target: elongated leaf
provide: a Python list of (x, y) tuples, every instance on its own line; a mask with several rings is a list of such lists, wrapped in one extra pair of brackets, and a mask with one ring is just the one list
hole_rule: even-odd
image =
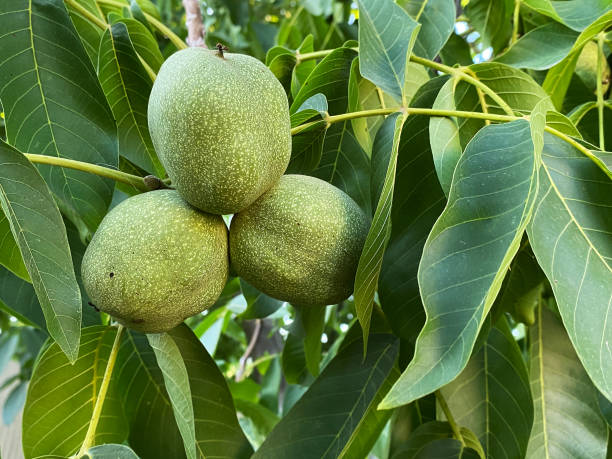
[(361, 451), (359, 455), (349, 456), (345, 453), (361, 435), (369, 435), (372, 430), (380, 429), (377, 433), (384, 427), (363, 422), (365, 413), (374, 408), (386, 381), (392, 371), (399, 348), (396, 338), (389, 335), (372, 335), (365, 361), (363, 357), (363, 342), (359, 340), (353, 342), (336, 356), (284, 418), (279, 422), (253, 457), (270, 459), (291, 457), (296, 459), (316, 457), (321, 458), (364, 457), (370, 450)]
[(125, 24), (129, 33), (129, 37), (135, 50), (139, 55), (156, 74), (165, 60), (160, 51), (156, 40), (152, 33), (140, 22), (131, 18), (120, 18), (115, 22)]
[[(291, 94), (295, 97), (310, 74), (316, 66), (316, 61), (312, 60), (307, 60), (302, 62), (301, 62), (295, 66), (292, 71), (291, 82)], [(313, 36), (310, 34), (305, 38), (300, 46), (295, 52), (303, 54), (315, 51), (314, 50), (314, 41)]]
[(366, 78), (399, 101), (403, 101), (407, 64), (420, 25), (412, 19), (404, 9), (391, 0), (363, 0), (358, 2), (359, 8), (359, 19), (360, 73)]
[[(93, 68), (61, 0), (8, 0), (0, 3), (0, 28), (3, 32), (0, 50), (0, 94), (6, 117), (6, 130), (8, 142), (23, 152), (56, 156), (117, 167), (118, 158), (115, 123)], [(50, 188), (76, 224), (81, 219), (92, 233), (105, 214), (112, 197), (113, 181), (80, 171), (50, 166), (39, 166), (40, 170)]]
[[(78, 9), (72, 5), (66, 4), (67, 10), (84, 47), (94, 67), (97, 64), (99, 44), (104, 31), (96, 24), (95, 24)], [(78, 4), (98, 19), (105, 22), (105, 18), (95, 0), (78, 0)]]
[(273, 298), (261, 292), (249, 284), (241, 278), (240, 281), (240, 288), (247, 302), (247, 309), (240, 315), (244, 319), (264, 318), (278, 310), (282, 306), (284, 302)]
[[(404, 125), (399, 145), (397, 175), (391, 215), (391, 235), (382, 265), (378, 289), (381, 305), (395, 334), (413, 343), (425, 320), (425, 316), (417, 282), (417, 272), (425, 241), (435, 222), (443, 210), (446, 200), (437, 178), (431, 153), (429, 132), (427, 128), (430, 121), (427, 116), (410, 115)], [(412, 101), (414, 107), (429, 108), (448, 77), (439, 77), (432, 80), (422, 87)]]
[[(599, 132), (599, 116), (596, 102), (588, 102), (576, 108), (570, 115), (570, 119), (575, 123), (577, 127), (583, 135), (585, 140), (595, 145), (600, 145)], [(604, 147), (609, 150), (612, 150), (612, 130), (607, 127), (612, 125), (612, 100), (604, 101), (603, 111), (604, 137)]]
[(148, 129), (147, 116), (148, 99), (152, 86), (151, 80), (140, 62), (131, 42), (126, 25), (122, 23), (116, 23), (104, 33), (100, 46), (98, 66), (99, 77), (117, 124), (120, 151), (130, 161), (148, 172), (163, 176), (164, 170), (155, 152)]
[(4, 424), (8, 425), (12, 424), (16, 417), (21, 411), (25, 402), (28, 384), (28, 381), (21, 381), (11, 390), (6, 399), (2, 408), (2, 419)]
[(505, 47), (510, 37), (511, 27), (512, 3), (504, 0), (471, 0), (466, 6), (464, 11), (468, 18), (470, 23), (480, 34), (484, 47), (493, 47), (494, 53)]
[(373, 163), (387, 165), (386, 172), (379, 184), (373, 184), (372, 193), (378, 193), (379, 197), (372, 223), (368, 233), (362, 253), (360, 257), (355, 279), (354, 295), (355, 307), (363, 333), (365, 348), (367, 345), (370, 323), (375, 292), (377, 287), (385, 249), (390, 236), (391, 224), (390, 220), (396, 175), (398, 152), (402, 128), (406, 118), (398, 113), (386, 118), (377, 134), (377, 138), (384, 137), (384, 141), (374, 142)]
[(523, 0), (523, 3), (533, 9), (556, 20), (565, 24), (575, 30), (580, 31), (584, 29), (590, 24), (603, 15), (612, 8), (607, 1), (595, 0), (570, 0), (566, 1), (550, 0)]
[(178, 347), (168, 333), (147, 335), (149, 343), (155, 354), (158, 365), (162, 372), (166, 389), (172, 405), (175, 419), (183, 440), (187, 457), (191, 459), (196, 458), (195, 425), (191, 391), (186, 367)]
[[(353, 112), (364, 110), (368, 110), (394, 107), (398, 105), (391, 97), (383, 92), (370, 81), (362, 77), (359, 71), (359, 60), (357, 57), (352, 64), (349, 82), (349, 104), (348, 111)], [(373, 141), (379, 128), (384, 120), (384, 116), (368, 116), (370, 117), (356, 118), (351, 120), (353, 131), (358, 142), (367, 154), (371, 156)]]
[(529, 459), (538, 459), (543, 457), (594, 458), (605, 458), (607, 445), (607, 426), (598, 413), (597, 393), (576, 355), (562, 325), (552, 312), (543, 307), (538, 307), (536, 324), (530, 328), (530, 377), (531, 389), (534, 399), (535, 417), (526, 456)]
[(310, 174), (327, 181), (346, 192), (364, 211), (368, 215), (372, 214), (371, 206), (369, 180), (370, 176), (370, 159), (360, 146), (355, 137), (350, 121), (335, 123), (326, 131), (321, 160), (317, 169)]
[(541, 26), (528, 32), (515, 43), (504, 53), (497, 57), (495, 60), (517, 68), (527, 68), (537, 70), (543, 70), (551, 67), (560, 62), (570, 51), (578, 36), (578, 33), (558, 23), (552, 22)]
[(612, 236), (609, 230), (609, 223), (612, 217), (612, 182), (593, 162), (567, 143), (546, 133), (541, 167), (538, 202), (528, 229), (529, 239), (534, 252), (553, 289), (565, 327), (583, 365), (596, 386), (608, 399), (612, 399), (612, 352), (608, 341), (612, 333), (612, 321), (607, 320), (612, 311)]
[[(79, 357), (72, 366), (57, 344), (52, 345), (44, 351), (36, 364), (28, 390), (23, 417), (23, 446), (25, 457), (30, 458), (46, 455), (58, 455), (67, 457), (77, 452), (86, 435), (117, 329), (113, 327), (96, 326), (83, 328)], [(111, 379), (95, 435), (95, 444), (123, 442), (127, 435), (127, 426), (117, 388)]]
[[(594, 16), (592, 23), (581, 32), (574, 44), (569, 54), (559, 63), (549, 70), (542, 85), (545, 91), (550, 95), (555, 107), (561, 108), (572, 78), (573, 73), (580, 53), (585, 44), (590, 41), (600, 32), (608, 27), (612, 24), (612, 11), (608, 11), (606, 14)], [(576, 0), (565, 2), (556, 2), (559, 3), (574, 3), (576, 6)]]
[(487, 458), (524, 457), (533, 421), (533, 407), (527, 371), (521, 352), (511, 332), (506, 320), (503, 316), (496, 326), (492, 328), (485, 343), (478, 352), (474, 354), (461, 374), (453, 381), (441, 390), (457, 423), (468, 428), (476, 434), (484, 448)]
[[(429, 135), (431, 147), (431, 152), (433, 156), (437, 175), (446, 196), (449, 192), (455, 167), (463, 151), (458, 127), (455, 119), (443, 117), (431, 117), (429, 124)], [(454, 89), (456, 80), (450, 78), (440, 90), (436, 98), (432, 108), (440, 110), (455, 110)]]
[(498, 292), (507, 269), (517, 250), (532, 209), (537, 188), (537, 166), (528, 123), (522, 119), (510, 123), (484, 127), (472, 140), (461, 157), (454, 175), (447, 206), (433, 228), (425, 245), (419, 268), (418, 279), (424, 306), (427, 314), (427, 321), (417, 340), (414, 358), (383, 402), (382, 407), (392, 407), (408, 403), (452, 381), (466, 365), (480, 328)]
[(26, 281), (31, 282), (31, 280), (26, 267), (18, 245), (12, 234), (9, 221), (4, 214), (4, 213), (0, 208), (0, 265), (2, 265), (8, 269), (13, 273)]
[[(129, 331), (122, 342), (115, 372), (122, 390), (122, 400), (130, 426), (129, 443), (133, 450), (143, 459), (163, 457), (180, 458), (186, 457), (183, 442), (174, 417), (171, 402), (165, 387), (163, 375), (156, 362), (155, 356), (144, 335)], [(188, 373), (195, 419), (195, 430), (198, 457), (248, 458), (252, 450), (238, 423), (232, 399), (223, 376), (198, 339), (187, 326), (182, 325), (168, 332), (178, 347)]]
[(0, 267), (0, 307), (26, 324), (32, 325), (40, 328), (46, 331), (46, 325), (44, 316), (34, 289), (33, 285), (18, 277), (5, 268)]
[(405, 8), (415, 21), (421, 24), (421, 28), (418, 34), (414, 47), (414, 53), (419, 56), (429, 59), (436, 57), (446, 42), (453, 31), (455, 24), (456, 7), (454, 0), (402, 0), (398, 3)]
[(43, 311), (49, 332), (72, 362), (78, 355), (81, 318), (81, 295), (76, 279), (65, 227), (60, 213), (46, 184), (36, 169), (20, 152), (1, 141), (0, 146), (0, 205), (9, 221), (13, 235), (19, 247)]

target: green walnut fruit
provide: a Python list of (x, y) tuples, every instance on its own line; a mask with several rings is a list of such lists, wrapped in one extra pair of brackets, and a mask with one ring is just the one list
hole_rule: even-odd
[(148, 123), (154, 146), (174, 185), (184, 199), (197, 208), (213, 214), (232, 214), (246, 208), (277, 181), (287, 168), (291, 150), (290, 122), (287, 97), (281, 84), (267, 67), (256, 59), (246, 55), (226, 53), (200, 48), (189, 48), (173, 54), (162, 66), (153, 86), (148, 105)]
[(582, 50), (577, 62), (575, 71), (588, 89), (594, 93), (596, 92), (597, 88), (598, 62), (598, 57), (600, 53), (603, 60), (602, 85), (603, 93), (606, 93), (610, 84), (610, 68), (604, 54), (600, 52), (597, 43), (589, 40)]
[(185, 319), (211, 306), (219, 297), (227, 279), (229, 266), (227, 229), (222, 217), (201, 212), (187, 204), (175, 190), (159, 190), (132, 197), (123, 202), (106, 215), (86, 250), (82, 263), (82, 278), (85, 289), (93, 305), (112, 316), (125, 326), (147, 333), (159, 333), (175, 327)]
[(244, 211), (234, 216), (230, 228), (230, 257), (232, 265), (238, 274), (261, 291), (275, 298), (299, 305), (324, 305), (337, 303), (347, 298), (352, 292), (358, 261), (367, 235), (369, 224), (368, 218), (350, 197), (332, 185), (317, 178), (299, 175), (284, 175), (279, 182)]

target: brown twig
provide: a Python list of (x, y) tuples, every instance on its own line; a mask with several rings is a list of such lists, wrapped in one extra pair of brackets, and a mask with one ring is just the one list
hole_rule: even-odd
[(201, 47), (206, 48), (204, 37), (205, 33), (203, 25), (202, 14), (201, 15), (200, 5), (198, 0), (183, 0), (183, 4), (186, 14), (186, 25), (188, 32), (186, 43), (191, 47)]
[(249, 343), (244, 353), (241, 357), (239, 363), (239, 367), (236, 373), (235, 377), (235, 381), (238, 382), (242, 381), (244, 379), (244, 375), (246, 364), (248, 358), (252, 352), (257, 342), (261, 329), (261, 319), (256, 319), (255, 323), (255, 327)]

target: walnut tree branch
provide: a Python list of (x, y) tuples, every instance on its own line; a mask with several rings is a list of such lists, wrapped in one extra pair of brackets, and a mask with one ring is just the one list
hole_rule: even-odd
[(204, 39), (204, 33), (205, 35), (199, 0), (183, 0), (183, 4), (186, 14), (186, 25), (188, 32), (186, 43), (191, 47), (200, 47), (207, 48)]

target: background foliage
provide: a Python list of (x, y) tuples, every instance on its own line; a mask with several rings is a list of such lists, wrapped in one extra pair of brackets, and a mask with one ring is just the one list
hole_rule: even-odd
[(0, 302), (0, 371), (12, 358), (20, 364), (19, 373), (0, 382), (11, 390), (1, 412), (6, 425), (23, 409), (23, 451), (26, 457), (256, 457), (436, 458), (441, 457), (609, 458), (612, 453), (612, 152), (612, 102), (609, 89), (612, 42), (612, 3), (598, 0), (358, 0), (201, 1), (207, 45), (220, 43), (263, 60), (284, 86), (290, 103), (293, 146), (289, 172), (318, 176), (347, 192), (373, 220), (356, 276), (354, 296), (339, 304), (303, 309), (271, 298), (234, 276), (214, 306), (166, 334), (147, 336), (117, 327), (90, 306), (80, 281), (80, 264), (87, 243), (108, 210), (131, 195), (148, 190), (144, 175), (166, 176), (148, 133), (146, 110), (152, 84), (165, 58), (187, 45), (183, 5), (177, 0), (3, 0), (0, 4)]

